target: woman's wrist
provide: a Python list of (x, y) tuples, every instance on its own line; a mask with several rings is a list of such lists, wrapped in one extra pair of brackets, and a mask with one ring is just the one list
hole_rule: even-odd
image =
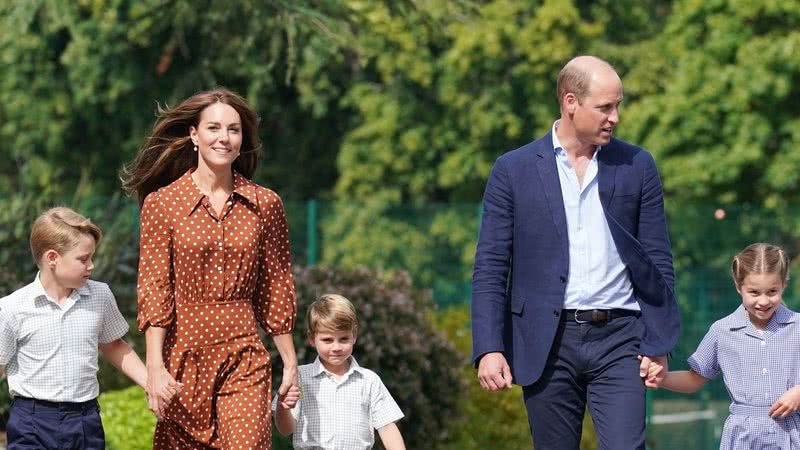
[(153, 362), (147, 361), (146, 363), (146, 367), (149, 373), (150, 372), (159, 372), (164, 369), (165, 369), (163, 362)]

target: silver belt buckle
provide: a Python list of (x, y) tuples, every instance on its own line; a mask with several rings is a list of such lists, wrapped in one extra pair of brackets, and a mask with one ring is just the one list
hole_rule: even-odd
[(577, 309), (576, 309), (574, 313), (574, 321), (579, 324), (591, 323), (590, 322), (592, 321), (582, 321), (578, 319), (578, 313), (582, 311), (583, 310)]

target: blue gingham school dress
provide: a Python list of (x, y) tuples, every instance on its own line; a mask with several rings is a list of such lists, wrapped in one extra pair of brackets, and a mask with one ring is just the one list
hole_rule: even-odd
[(714, 323), (688, 362), (692, 370), (705, 378), (712, 379), (721, 371), (725, 385), (731, 399), (730, 412), (723, 429), (720, 446), (720, 450), (800, 450), (800, 414), (796, 413), (785, 418), (772, 418), (768, 414), (771, 405), (788, 390), (800, 383), (800, 315), (780, 304), (764, 331), (756, 329), (748, 318), (746, 310), (740, 305), (734, 313)]

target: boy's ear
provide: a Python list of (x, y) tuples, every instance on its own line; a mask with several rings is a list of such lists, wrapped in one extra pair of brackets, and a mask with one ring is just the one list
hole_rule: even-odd
[(60, 255), (56, 250), (52, 249), (47, 249), (42, 256), (42, 263), (49, 268), (53, 269), (56, 262)]
[(308, 345), (314, 347), (314, 335), (310, 330), (307, 334), (307, 341)]

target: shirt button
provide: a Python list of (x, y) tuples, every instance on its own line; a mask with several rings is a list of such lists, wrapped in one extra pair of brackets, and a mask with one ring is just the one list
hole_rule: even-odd
[(761, 341), (760, 345), (763, 346), (767, 345), (766, 344), (766, 343), (765, 341)]
[(767, 368), (763, 368), (762, 370), (762, 374), (767, 374), (768, 372)]

